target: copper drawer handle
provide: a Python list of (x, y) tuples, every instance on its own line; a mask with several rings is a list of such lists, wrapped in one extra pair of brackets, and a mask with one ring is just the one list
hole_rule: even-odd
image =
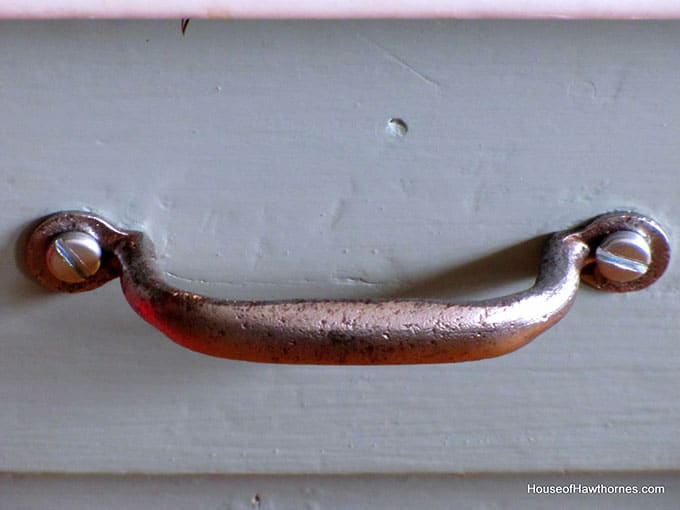
[[(570, 309), (581, 278), (592, 286), (607, 291), (624, 292), (645, 288), (661, 276), (668, 265), (670, 249), (667, 235), (653, 219), (633, 212), (616, 212), (603, 215), (580, 227), (554, 234), (547, 243), (536, 282), (530, 289), (507, 296), (469, 304), (408, 300), (374, 301), (331, 300), (275, 302), (228, 301), (214, 299), (174, 288), (165, 283), (156, 266), (152, 243), (140, 232), (119, 229), (94, 214), (79, 212), (61, 212), (47, 218), (35, 228), (29, 239), (26, 252), (26, 264), (30, 273), (47, 288), (57, 291), (76, 292), (93, 289), (116, 277), (120, 277), (123, 292), (130, 305), (141, 317), (181, 345), (204, 354), (247, 361), (300, 364), (403, 364), (460, 362), (499, 356), (516, 350), (559, 321)], [(101, 247), (101, 265), (92, 266), (87, 249)], [(63, 274), (64, 268), (77, 273), (71, 278)], [(63, 268), (54, 258), (67, 262)]]

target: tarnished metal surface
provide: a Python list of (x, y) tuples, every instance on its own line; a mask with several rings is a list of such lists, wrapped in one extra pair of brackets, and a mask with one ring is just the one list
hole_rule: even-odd
[[(499, 356), (516, 350), (559, 321), (571, 307), (581, 277), (594, 287), (609, 291), (622, 292), (643, 289), (660, 277), (668, 265), (670, 249), (666, 234), (653, 220), (633, 212), (618, 212), (602, 215), (584, 226), (553, 235), (547, 243), (536, 282), (529, 290), (507, 296), (470, 304), (407, 300), (375, 301), (309, 301), (263, 302), (218, 300), (174, 288), (165, 283), (156, 267), (153, 246), (143, 233), (118, 229), (96, 215), (80, 212), (62, 212), (49, 217), (34, 230), (27, 244), (26, 262), (29, 272), (44, 285), (52, 290), (74, 292), (93, 289), (116, 277), (120, 277), (123, 291), (132, 308), (143, 318), (176, 342), (192, 350), (219, 357), (260, 362), (301, 364), (397, 364), (461, 362)], [(103, 251), (101, 269), (83, 282), (69, 283), (58, 280), (48, 271), (45, 260), (50, 241), (60, 234), (72, 231), (85, 232), (99, 241)], [(593, 253), (603, 238), (617, 231), (634, 231), (643, 236), (651, 248), (652, 258), (646, 273), (631, 282), (608, 281), (598, 270)]]

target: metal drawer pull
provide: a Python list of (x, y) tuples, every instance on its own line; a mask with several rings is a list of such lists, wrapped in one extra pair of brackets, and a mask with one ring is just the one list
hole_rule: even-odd
[(61, 212), (47, 218), (34, 229), (27, 244), (26, 263), (28, 271), (43, 285), (55, 291), (76, 292), (93, 289), (119, 276), (123, 292), (130, 305), (142, 318), (156, 327), (177, 343), (195, 351), (219, 357), (260, 362), (303, 364), (395, 364), (460, 362), (499, 356), (516, 350), (559, 321), (571, 306), (581, 278), (593, 287), (608, 291), (623, 292), (644, 289), (661, 276), (668, 265), (670, 248), (667, 235), (654, 220), (633, 212), (617, 212), (601, 215), (583, 226), (554, 234), (547, 243), (536, 282), (530, 289), (507, 296), (469, 304), (408, 300), (372, 301), (322, 301), (259, 302), (218, 300), (174, 288), (165, 283), (156, 267), (153, 246), (143, 233), (119, 229), (94, 214), (79, 212)]

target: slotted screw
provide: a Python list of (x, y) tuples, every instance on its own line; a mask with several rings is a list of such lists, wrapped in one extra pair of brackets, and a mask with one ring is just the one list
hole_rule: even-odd
[(76, 283), (83, 282), (98, 271), (101, 263), (101, 247), (95, 238), (83, 232), (68, 232), (59, 235), (52, 240), (47, 251), (47, 266), (52, 275), (65, 283)]
[(638, 279), (646, 273), (652, 260), (651, 248), (646, 238), (634, 231), (620, 231), (607, 235), (596, 250), (595, 256), (600, 274), (610, 281), (624, 283)]

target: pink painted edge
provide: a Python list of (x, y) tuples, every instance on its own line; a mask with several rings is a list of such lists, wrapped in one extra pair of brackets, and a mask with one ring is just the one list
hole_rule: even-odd
[(175, 19), (185, 17), (200, 19), (309, 19), (388, 18), (529, 19), (680, 19), (680, 1), (658, 0), (509, 0), (432, 0), (428, 2), (411, 0), (375, 0), (365, 3), (354, 0), (338, 0), (332, 4), (317, 0), (261, 0), (256, 2), (251, 0), (149, 0), (145, 2), (134, 0), (99, 1), (95, 0), (0, 0), (0, 18), (15, 19), (97, 18), (102, 19), (134, 18), (143, 19)]

